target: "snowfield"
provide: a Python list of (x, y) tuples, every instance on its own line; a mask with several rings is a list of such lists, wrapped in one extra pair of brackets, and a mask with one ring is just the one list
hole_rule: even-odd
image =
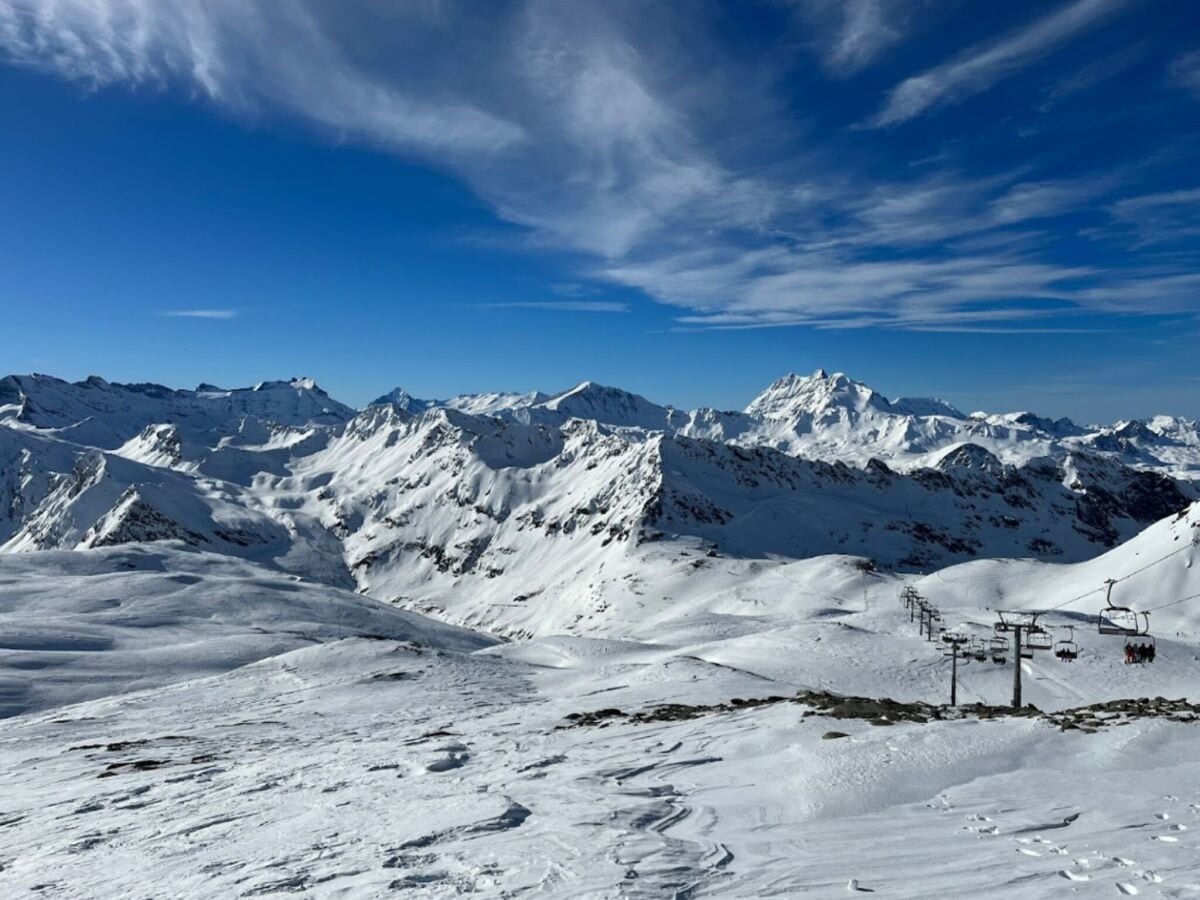
[[(419, 401), (398, 390), (356, 413), (302, 379), (231, 391), (203, 385), (195, 391), (19, 376), (0, 382), (0, 897), (459, 897), (837, 897), (870, 892), (882, 897), (1200, 896), (1200, 518), (1192, 424), (1162, 418), (1097, 430), (1023, 414), (967, 417), (938, 400), (888, 400), (847, 378), (782, 378), (742, 413), (680, 412), (607, 387)], [(1046, 652), (959, 664), (958, 711), (948, 709), (950, 662), (899, 600), (907, 586), (939, 608), (947, 629), (990, 642), (999, 610), (1041, 610), (1056, 643), (1074, 636), (1080, 656), (1067, 663)], [(1158, 652), (1153, 665), (1125, 665), (1122, 639), (1096, 632), (1110, 578), (1113, 603), (1148, 612)], [(1007, 710), (1017, 665), (1029, 711)]]

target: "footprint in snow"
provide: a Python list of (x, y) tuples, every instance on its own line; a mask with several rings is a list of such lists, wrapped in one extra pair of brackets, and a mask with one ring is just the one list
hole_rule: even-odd
[(1117, 882), (1116, 887), (1121, 894), (1128, 895), (1138, 895), (1139, 891), (1137, 887), (1131, 883), (1125, 882)]
[(1136, 861), (1127, 858), (1117, 857), (1112, 857), (1112, 861), (1122, 867), (1131, 867), (1137, 865)]
[(982, 825), (980, 826), (965, 826), (965, 830), (974, 833), (982, 835), (994, 835), (998, 834), (998, 827), (993, 825), (991, 826)]
[(1150, 837), (1152, 840), (1169, 843), (1177, 843), (1180, 838), (1170, 835), (1159, 835)]
[(1156, 819), (1163, 820), (1168, 820), (1170, 817), (1169, 813), (1165, 812), (1154, 815)]
[(1041, 852), (1027, 848), (1023, 847), (1021, 848), (1017, 848), (1018, 852), (1028, 856), (1036, 857), (1040, 857), (1043, 855)]
[(874, 892), (873, 889), (862, 887), (857, 879), (849, 879), (846, 890), (854, 892)]
[(1147, 870), (1134, 873), (1149, 883), (1160, 883), (1164, 880), (1162, 876), (1151, 870)]
[(1070, 881), (1077, 882), (1088, 881), (1090, 880), (1090, 876), (1086, 874), (1075, 873), (1065, 869), (1058, 870), (1058, 875)]

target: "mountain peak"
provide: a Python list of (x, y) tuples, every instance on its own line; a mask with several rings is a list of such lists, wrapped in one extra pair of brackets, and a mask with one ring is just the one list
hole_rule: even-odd
[(541, 408), (569, 417), (588, 419), (620, 427), (633, 427), (657, 430), (670, 428), (672, 420), (677, 414), (673, 409), (656, 404), (637, 394), (591, 381), (583, 381), (572, 388), (543, 401)]
[(428, 409), (431, 405), (428, 401), (415, 398), (401, 387), (396, 387), (389, 392), (375, 399), (369, 406), (390, 406), (401, 412), (416, 415)]
[(850, 408), (860, 411), (868, 405), (886, 405), (886, 401), (867, 385), (854, 381), (841, 372), (829, 374), (822, 367), (808, 377), (790, 373), (775, 381), (746, 407), (745, 413), (766, 418), (792, 418), (805, 413), (814, 413), (833, 408)]

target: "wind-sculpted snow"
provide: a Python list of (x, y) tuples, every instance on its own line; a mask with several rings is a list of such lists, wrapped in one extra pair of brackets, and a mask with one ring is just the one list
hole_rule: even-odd
[[(112, 549), (0, 559), (0, 624), (10, 640), (0, 694), (30, 710), (0, 722), (0, 767), (6, 773), (0, 887), (3, 896), (125, 897), (155, 888), (179, 896), (358, 896), (739, 897), (875, 895), (897, 897), (1190, 896), (1200, 882), (1200, 767), (1193, 751), (1200, 727), (1188, 703), (1118, 698), (1195, 695), (1196, 612), (1165, 619), (1156, 666), (1125, 666), (1119, 640), (1078, 629), (1079, 659), (1066, 664), (1044, 653), (1024, 664), (1029, 701), (1059, 714), (915, 716), (877, 698), (944, 704), (949, 662), (920, 636), (896, 596), (907, 578), (866, 571), (848, 558), (750, 562), (693, 555), (653, 571), (675, 602), (659, 604), (648, 590), (605, 632), (496, 644), (246, 565), (170, 549)], [(1200, 507), (1195, 506), (1103, 556), (1071, 566), (993, 561), (969, 564), (919, 581), (957, 626), (987, 627), (996, 602), (1062, 604), (1094, 581), (1143, 569), (1140, 589), (1200, 591)], [(1012, 668), (988, 663), (959, 670), (961, 701), (994, 705), (1006, 702)], [(1075, 622), (1092, 599), (1048, 618), (1053, 625)], [(679, 577), (699, 557), (710, 568), (704, 580)]]
[(0, 556), (0, 718), (228, 671), (298, 648), (360, 634), (467, 652), (491, 644), (488, 639), (450, 626), (437, 624), (347, 592), (309, 583), (224, 556), (142, 545), (71, 552), (60, 551)]

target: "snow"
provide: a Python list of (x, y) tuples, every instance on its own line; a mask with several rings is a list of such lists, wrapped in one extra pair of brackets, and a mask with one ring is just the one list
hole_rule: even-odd
[[(306, 585), (296, 600), (265, 572), (212, 572), (212, 559), (157, 549), (131, 582), (115, 580), (122, 550), (45, 554), (39, 569), (64, 572), (37, 597), (15, 594), (24, 573), (8, 572), (4, 608), (45, 609), (44, 596), (68, 595), (51, 610), (102, 631), (75, 637), (75, 648), (39, 646), (40, 661), (68, 654), (53, 667), (12, 667), (66, 706), (49, 706), (0, 722), (6, 808), (0, 892), (18, 896), (39, 886), (63, 897), (134, 896), (150, 882), (190, 897), (252, 896), (301, 889), (315, 896), (377, 896), (407, 887), (432, 897), (540, 892), (551, 897), (838, 895), (850, 884), (886, 896), (1052, 897), (1075, 888), (1100, 896), (1132, 889), (1151, 896), (1186, 896), (1199, 890), (1200, 766), (1192, 752), (1195, 725), (1145, 718), (1090, 734), (1023, 717), (876, 726), (861, 720), (831, 720), (790, 702), (751, 706), (685, 720), (562, 728), (571, 712), (784, 696), (827, 679), (852, 692), (940, 697), (947, 667), (908, 625), (893, 580), (853, 573), (833, 559), (785, 566), (812, 593), (784, 599), (765, 591), (755, 612), (698, 619), (695, 609), (639, 627), (648, 637), (556, 637), (487, 647), (399, 618), (389, 641), (351, 637), (354, 628), (388, 626), (386, 609), (365, 600), (339, 638), (334, 609), (324, 620)], [(1061, 669), (1072, 699), (1130, 692), (1111, 679), (1098, 690), (1095, 666), (1036, 660), (1034, 671)], [(136, 585), (125, 622), (98, 601)], [(991, 666), (961, 673), (968, 692), (989, 692)], [(197, 582), (167, 590), (173, 570), (190, 569)], [(97, 681), (92, 698), (75, 702), (73, 683)], [(83, 646), (99, 634), (116, 636), (110, 649)], [(1196, 633), (1169, 651), (1196, 650)], [(110, 690), (122, 673), (130, 680), (121, 693)], [(1112, 679), (1141, 674), (1116, 665)], [(169, 620), (150, 628), (148, 614)]]
[(10, 716), (117, 693), (136, 691), (236, 668), (301, 647), (358, 633), (449, 649), (475, 649), (491, 643), (488, 639), (398, 610), (342, 590), (309, 583), (221, 555), (186, 552), (181, 545), (140, 545), (73, 552), (53, 551), (0, 556), (0, 686), (0, 716)]
[[(783, 378), (746, 412), (680, 411), (592, 382), (555, 394), (495, 394), (422, 402), (398, 390), (354, 414), (301, 378), (237, 391), (10, 378), (0, 390), (0, 896), (392, 896), (770, 896), (1200, 896), (1200, 766), (1191, 716), (1097, 714), (1097, 728), (990, 711), (922, 720), (830, 717), (801, 691), (945, 704), (951, 664), (898, 600), (902, 587), (916, 587), (955, 631), (989, 639), (999, 610), (1039, 610), (1057, 639), (1073, 633), (1081, 654), (1069, 664), (1051, 654), (959, 666), (959, 702), (1007, 706), (1018, 664), (1026, 702), (1053, 713), (1104, 701), (1159, 696), (1200, 701), (1200, 506), (1189, 482), (1170, 477), (1194, 464), (1193, 423), (1161, 417), (1103, 431), (1021, 414), (967, 419), (941, 400), (890, 400), (841, 374)], [(1125, 665), (1122, 639), (1095, 630), (1110, 578), (1113, 602), (1149, 612), (1159, 654), (1154, 665)], [(666, 703), (698, 708), (679, 715), (652, 714)]]

